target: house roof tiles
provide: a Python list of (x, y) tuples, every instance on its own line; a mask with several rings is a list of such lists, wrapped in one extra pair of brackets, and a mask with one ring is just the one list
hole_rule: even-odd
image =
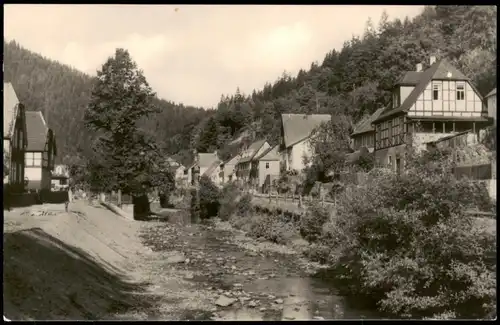
[(211, 166), (214, 162), (218, 160), (218, 157), (216, 153), (199, 153), (198, 155), (199, 161), (198, 159), (199, 167), (202, 168), (207, 168)]
[(279, 146), (277, 144), (276, 146), (268, 148), (269, 149), (265, 150), (262, 154), (255, 158), (255, 160), (266, 161), (271, 161), (280, 160), (279, 153), (278, 155), (278, 150)]
[(375, 121), (386, 108), (384, 107), (380, 108), (373, 113), (373, 114), (359, 122), (355, 127), (354, 132), (350, 135), (352, 136), (372, 131), (374, 131), (374, 129), (372, 125), (373, 121)]
[(25, 151), (44, 151), (47, 140), (47, 137), (49, 129), (43, 117), (42, 112), (38, 111), (30, 111), (26, 113), (26, 125), (27, 129), (28, 145)]
[(250, 155), (239, 159), (238, 163), (242, 163), (247, 162), (253, 160), (255, 156), (260, 149), (266, 142), (265, 138), (264, 140), (259, 140), (254, 142), (249, 146), (247, 150), (250, 151)]
[(309, 137), (314, 129), (321, 125), (322, 123), (331, 121), (331, 115), (327, 114), (282, 114), (282, 123), (284, 142), (286, 148), (287, 148)]

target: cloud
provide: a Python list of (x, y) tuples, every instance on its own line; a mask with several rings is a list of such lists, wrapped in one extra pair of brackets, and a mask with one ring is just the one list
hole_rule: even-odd
[(166, 38), (166, 36), (160, 34), (146, 37), (135, 32), (122, 40), (107, 42), (99, 44), (83, 44), (76, 42), (69, 42), (63, 49), (60, 55), (55, 54), (55, 58), (61, 62), (72, 66), (85, 72), (94, 74), (96, 70), (105, 62), (107, 58), (113, 56), (115, 49), (120, 48), (124, 48), (128, 50), (132, 57), (142, 69), (150, 68), (156, 64), (157, 60), (159, 60), (169, 52), (175, 50), (175, 44)]
[(159, 96), (169, 100), (205, 107), (216, 105), (222, 94), (233, 93), (238, 85), (244, 93), (251, 93), (253, 89), (261, 89), (265, 83), (275, 81), (284, 70), (294, 74), (300, 69), (308, 69), (313, 61), (322, 61), (325, 54), (333, 49), (340, 49), (343, 43), (355, 34), (361, 34), (369, 17), (376, 23), (385, 9), (390, 18), (414, 16), (422, 10), (421, 6), (242, 6), (221, 5), (199, 6), (97, 5), (4, 5), (4, 38), (15, 39), (24, 47), (93, 75), (118, 46), (127, 49)]

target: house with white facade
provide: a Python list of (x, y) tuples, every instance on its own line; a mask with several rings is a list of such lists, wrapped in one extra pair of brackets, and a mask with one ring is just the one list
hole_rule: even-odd
[(230, 159), (223, 163), (222, 162), (223, 176), (223, 183), (226, 183), (237, 180), (236, 170), (236, 166), (238, 162), (241, 158), (241, 155), (236, 155), (236, 156)]
[(402, 170), (407, 151), (410, 147), (418, 151), (426, 148), (426, 143), (460, 132), (468, 131), (477, 136), (480, 129), (488, 126), (491, 122), (481, 96), (468, 77), (458, 70), (445, 59), (436, 60), (435, 56), (430, 56), (428, 69), (423, 70), (423, 64), (417, 64), (416, 71), (409, 71), (396, 84), (393, 90), (392, 104), (373, 122), (375, 129), (375, 146), (374, 150), (376, 163), (382, 166), (389, 166), (398, 172)]
[(173, 174), (176, 186), (178, 187), (187, 185), (188, 179), (187, 171), (186, 167), (172, 158), (168, 156), (167, 161), (168, 166), (169, 164), (170, 170)]
[(68, 188), (69, 186), (69, 181), (70, 175), (69, 168), (67, 165), (63, 165), (59, 164), (60, 165), (55, 165), (54, 169), (51, 174), (51, 189), (54, 190), (64, 190)]
[(327, 114), (282, 114), (281, 132), (280, 157), (282, 168), (287, 171), (293, 170), (300, 171), (305, 168), (304, 157), (310, 158), (313, 153), (313, 149), (310, 144), (309, 140), (313, 131), (323, 123), (331, 122), (331, 115)]
[(31, 111), (26, 113), (26, 122), (28, 142), (25, 152), (25, 179), (27, 183), (26, 189), (31, 190), (51, 190), (51, 173), (54, 168), (54, 163), (57, 152), (56, 141), (53, 130), (48, 127), (41, 111)]
[(194, 175), (198, 172), (198, 178), (205, 174), (208, 168), (210, 168), (215, 162), (220, 160), (219, 159), (216, 151), (212, 153), (197, 153), (195, 156), (195, 160), (188, 169), (188, 185), (194, 185)]
[(218, 159), (213, 162), (212, 163), (204, 172), (201, 176), (206, 176), (216, 185), (220, 187), (222, 186), (224, 182), (224, 178), (223, 167), (222, 162)]
[(280, 158), (278, 150), (279, 145), (273, 146), (275, 147), (270, 147), (252, 160), (252, 169), (255, 170), (256, 179), (254, 183), (255, 183), (258, 190), (265, 192), (265, 188), (269, 188), (273, 183), (273, 181), (278, 181), (280, 174)]
[(249, 183), (252, 185), (256, 185), (256, 179), (255, 170), (252, 170), (252, 162), (254, 158), (260, 155), (265, 151), (270, 148), (269, 144), (266, 140), (262, 139), (254, 142), (249, 146), (241, 153), (241, 157), (236, 165), (237, 175), (238, 180), (240, 180), (245, 183)]

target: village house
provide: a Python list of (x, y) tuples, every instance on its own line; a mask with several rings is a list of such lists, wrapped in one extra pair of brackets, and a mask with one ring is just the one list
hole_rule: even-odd
[(252, 170), (252, 162), (253, 158), (260, 155), (265, 151), (270, 148), (269, 143), (265, 140), (259, 140), (254, 142), (245, 150), (241, 153), (241, 157), (236, 165), (237, 175), (238, 180), (240, 180), (245, 183), (249, 183), (252, 185), (256, 185), (254, 181), (258, 178), (253, 174), (257, 171)]
[[(4, 127), (3, 133), (4, 153), (4, 159), (8, 158), (8, 162), (4, 162), (4, 166), (8, 168), (8, 176), (4, 177), (4, 184), (11, 184), (11, 191), (20, 192), (24, 192), (24, 153), (28, 144), (26, 122), (26, 114), (24, 106), (19, 101), (11, 83), (4, 83), (4, 102), (3, 107), (4, 119), (3, 123)], [(6, 174), (4, 170), (4, 175)]]
[(70, 176), (69, 169), (67, 165), (55, 165), (54, 169), (51, 174), (51, 189), (54, 190), (63, 190), (68, 188), (69, 186), (69, 178)]
[(199, 153), (195, 155), (195, 160), (192, 164), (188, 169), (188, 184), (193, 185), (195, 180), (194, 177), (195, 174), (198, 173), (198, 179), (207, 171), (207, 169), (211, 167), (213, 163), (219, 160), (217, 155), (217, 151), (212, 153)]
[(313, 131), (323, 123), (331, 121), (331, 115), (325, 114), (282, 114), (281, 132), (280, 159), (282, 164), (281, 168), (287, 171), (293, 170), (300, 171), (305, 168), (304, 157), (311, 158), (313, 151), (308, 140), (309, 140)]
[(27, 181), (27, 190), (50, 190), (51, 186), (51, 173), (54, 168), (54, 161), (57, 154), (56, 142), (53, 130), (48, 127), (41, 111), (31, 111), (26, 113), (26, 123), (28, 140), (28, 144), (25, 153), (25, 177)]
[(371, 115), (357, 123), (351, 136), (352, 143), (352, 147), (354, 151), (358, 151), (364, 146), (370, 153), (374, 151), (375, 135), (375, 130), (372, 124), (380, 115), (384, 110), (386, 108), (380, 108), (375, 112)]
[(438, 60), (434, 56), (430, 56), (429, 67), (423, 71), (423, 64), (417, 64), (416, 71), (409, 71), (397, 82), (393, 90), (392, 104), (373, 122), (375, 129), (375, 162), (381, 166), (389, 166), (398, 172), (402, 170), (408, 145), (410, 145), (417, 151), (425, 149), (427, 143), (458, 132), (470, 131), (477, 136), (480, 128), (484, 128), (491, 123), (484, 108), (482, 97), (469, 79), (444, 59)]
[(496, 86), (493, 90), (488, 93), (485, 97), (486, 102), (488, 111), (488, 116), (493, 119), (493, 123), (496, 127), (497, 112), (497, 108), (496, 91)]
[(270, 147), (263, 152), (252, 160), (252, 169), (255, 170), (256, 179), (254, 183), (260, 191), (265, 192), (265, 188), (269, 188), (275, 180), (279, 179), (280, 173), (280, 159), (278, 151), (279, 145), (273, 146), (275, 147)]
[(239, 154), (223, 163), (221, 168), (223, 169), (224, 177), (224, 178), (223, 182), (226, 183), (237, 180), (236, 173), (236, 166), (238, 162), (241, 157)]
[(179, 187), (187, 185), (187, 168), (172, 158), (168, 156), (167, 161), (168, 166), (169, 164), (170, 170), (173, 174), (175, 182), (176, 187)]
[(222, 162), (218, 159), (213, 162), (212, 163), (204, 172), (201, 176), (206, 176), (216, 185), (220, 187), (223, 184), (224, 180), (224, 175), (222, 166)]

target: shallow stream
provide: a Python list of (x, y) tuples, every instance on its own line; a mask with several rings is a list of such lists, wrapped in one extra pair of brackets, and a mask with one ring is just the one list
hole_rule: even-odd
[(192, 272), (188, 280), (194, 282), (202, 288), (215, 291), (222, 298), (220, 306), (216, 303), (211, 311), (191, 312), (185, 315), (185, 320), (299, 320), (322, 319), (381, 319), (380, 313), (357, 306), (338, 293), (325, 270), (310, 276), (297, 262), (297, 256), (266, 252), (247, 251), (234, 243), (234, 234), (229, 231), (219, 230), (207, 225), (193, 224), (187, 219), (175, 221), (175, 226), (170, 222), (157, 223), (156, 231), (169, 232), (169, 241), (151, 239), (144, 239), (146, 245), (157, 251), (181, 251), (186, 261), (175, 266)]

